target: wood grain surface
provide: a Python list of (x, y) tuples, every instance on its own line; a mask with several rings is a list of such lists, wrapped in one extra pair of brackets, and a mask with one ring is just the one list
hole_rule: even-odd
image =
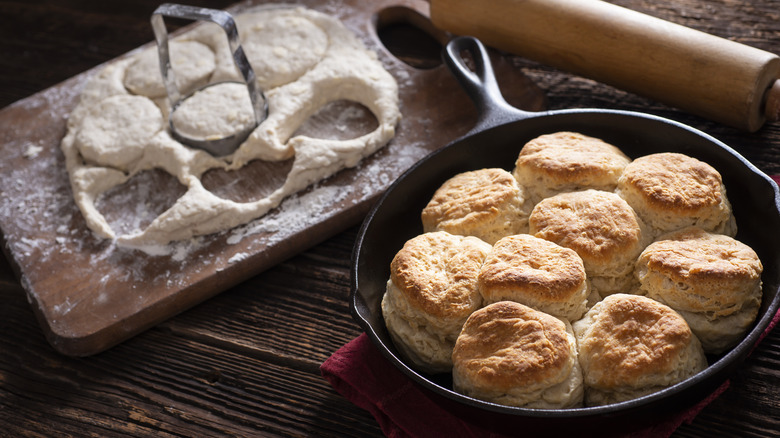
[[(304, 251), (283, 260), (214, 297), (155, 326), (102, 353), (80, 358), (63, 356), (49, 345), (11, 260), (0, 260), (0, 436), (279, 436), (358, 437), (383, 435), (372, 416), (343, 399), (320, 377), (318, 366), (333, 352), (360, 333), (357, 325), (350, 319), (348, 307), (350, 255), (358, 228), (344, 223), (343, 231)], [(151, 41), (148, 17), (159, 2), (39, 1), (0, 1), (0, 107), (6, 107)], [(750, 135), (599, 83), (520, 58), (506, 56), (508, 66), (521, 72), (543, 90), (551, 109), (586, 107), (616, 108), (648, 112), (689, 124), (732, 146), (768, 174), (780, 174), (780, 124), (769, 125)], [(675, 437), (774, 436), (780, 428), (780, 331), (775, 330), (760, 344), (748, 360), (735, 372), (728, 390), (675, 433)], [(732, 0), (684, 0), (663, 3), (641, 0), (615, 0), (622, 6), (776, 53), (780, 52), (780, 1), (747, 2)], [(188, 1), (197, 5), (224, 8), (233, 2)]]

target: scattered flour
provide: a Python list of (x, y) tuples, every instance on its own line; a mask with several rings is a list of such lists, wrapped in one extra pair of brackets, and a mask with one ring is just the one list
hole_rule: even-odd
[(228, 259), (228, 263), (235, 263), (243, 260), (249, 257), (249, 254), (248, 254), (244, 252), (241, 252), (234, 255), (230, 258)]

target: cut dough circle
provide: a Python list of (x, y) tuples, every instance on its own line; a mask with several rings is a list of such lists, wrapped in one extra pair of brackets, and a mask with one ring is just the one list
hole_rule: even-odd
[(295, 81), (319, 62), (325, 54), (328, 47), (328, 35), (318, 26), (307, 18), (296, 16), (278, 16), (258, 14), (250, 14), (240, 22), (252, 23), (241, 30), (242, 46), (254, 71), (261, 89), (269, 89)]
[[(180, 93), (186, 95), (207, 82), (216, 65), (215, 54), (208, 46), (196, 41), (170, 41), (169, 46), (171, 67)], [(162, 80), (157, 47), (156, 46), (143, 52), (126, 69), (123, 84), (131, 93), (146, 96), (151, 98), (166, 97), (167, 93)]]
[(86, 160), (96, 164), (113, 167), (124, 170), (141, 158), (149, 140), (163, 128), (164, 120), (160, 109), (148, 98), (130, 95), (115, 95), (102, 100), (90, 108), (88, 116), (83, 118), (75, 139), (76, 146), (81, 154)]
[(181, 102), (180, 106), (171, 114), (171, 122), (177, 133), (184, 137), (199, 140), (214, 140), (224, 138), (244, 132), (253, 127), (255, 123), (255, 118), (247, 87), (241, 83), (229, 83), (225, 82), (204, 88)]

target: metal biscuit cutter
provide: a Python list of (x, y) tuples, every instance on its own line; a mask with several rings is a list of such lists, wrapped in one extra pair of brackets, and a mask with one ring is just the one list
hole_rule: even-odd
[[(163, 82), (170, 102), (169, 125), (172, 135), (176, 140), (193, 147), (205, 150), (216, 156), (227, 155), (235, 151), (259, 124), (267, 118), (268, 112), (268, 105), (263, 91), (257, 86), (255, 74), (240, 44), (237, 27), (232, 16), (226, 11), (167, 3), (159, 6), (152, 14), (151, 21), (158, 49), (159, 61)], [(240, 71), (249, 94), (253, 109), (255, 121), (254, 125), (241, 132), (226, 137), (213, 139), (198, 139), (187, 137), (177, 132), (172, 121), (172, 115), (180, 104), (194, 93), (183, 97), (176, 84), (174, 72), (171, 67), (167, 28), (164, 21), (164, 17), (169, 17), (197, 21), (209, 21), (217, 24), (225, 31), (236, 68)], [(211, 83), (200, 89), (216, 85), (220, 83)]]

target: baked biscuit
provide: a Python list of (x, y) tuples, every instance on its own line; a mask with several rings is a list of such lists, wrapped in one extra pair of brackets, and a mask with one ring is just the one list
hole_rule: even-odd
[(587, 406), (605, 405), (637, 398), (657, 391), (682, 381), (704, 369), (707, 364), (700, 342), (680, 315), (667, 306), (647, 297), (625, 294), (614, 294), (605, 298), (588, 311), (582, 319), (573, 323), (573, 330), (577, 338), (585, 388), (585, 402)]
[(581, 406), (583, 395), (582, 375), (577, 357), (576, 342), (569, 322), (514, 302), (499, 302), (487, 306), (473, 313), (464, 325), (453, 350), (453, 389), (468, 396), (490, 402), (511, 406), (546, 409), (572, 408)]
[(616, 192), (628, 202), (651, 229), (655, 236), (690, 226), (697, 226), (707, 231), (732, 236), (736, 236), (736, 224), (721, 176), (712, 166), (695, 158), (679, 153), (657, 153), (638, 158), (626, 167), (618, 182)]
[(698, 228), (688, 228), (662, 236), (644, 250), (636, 263), (636, 274), (641, 284), (641, 293), (673, 308), (685, 318), (692, 330), (700, 340), (706, 353), (718, 353), (736, 344), (742, 338), (756, 318), (762, 298), (761, 281), (762, 265), (756, 253), (748, 246), (728, 236), (709, 233)]
[(456, 236), (442, 231), (420, 235), (407, 241), (391, 262), (391, 272), (381, 306), (386, 325), (396, 347), (420, 370), (431, 373), (450, 372), (452, 348), (464, 322), (471, 313), (482, 306), (482, 299), (477, 288), (477, 276), (490, 245), (472, 236)]
[(613, 191), (623, 170), (630, 160), (620, 149), (599, 139), (572, 132), (559, 132), (540, 136), (530, 141), (523, 146), (516, 161), (513, 174), (521, 186), (525, 187), (534, 205), (542, 199), (561, 193), (591, 188), (606, 191)]
[(594, 291), (598, 292), (600, 297), (619, 292), (629, 293), (638, 286), (634, 274), (634, 263), (641, 252), (650, 242), (650, 236), (643, 222), (636, 214), (627, 202), (614, 193), (589, 189), (584, 191), (559, 194), (545, 199), (536, 205), (529, 218), (530, 234), (573, 250), (582, 258), (587, 276)]
[(488, 168), (458, 174), (445, 182), (434, 194), (431, 200), (423, 210), (421, 216), (424, 232), (444, 231), (460, 235), (472, 235), (492, 244), (503, 236), (527, 232), (527, 222), (531, 207), (526, 198), (525, 192), (510, 173), (505, 170), (497, 168)]
[(502, 301), (515, 301), (552, 315), (573, 321), (579, 319), (586, 310), (590, 289), (582, 260), (573, 250), (562, 247), (552, 242), (526, 234), (505, 237), (499, 240), (489, 252), (479, 272), (478, 283), (479, 290), (486, 304)]

